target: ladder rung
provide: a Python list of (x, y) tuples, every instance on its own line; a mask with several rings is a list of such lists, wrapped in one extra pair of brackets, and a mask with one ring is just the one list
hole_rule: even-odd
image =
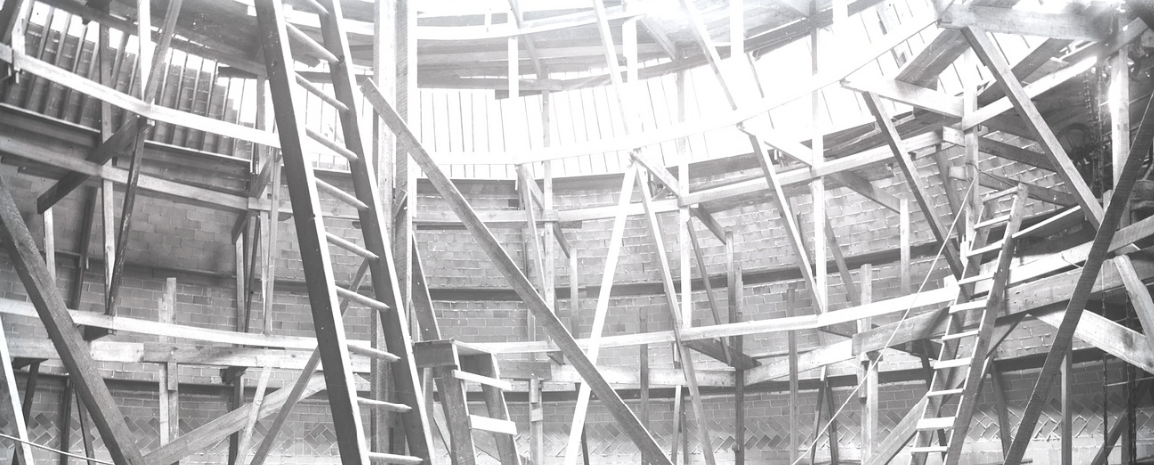
[(910, 447), (910, 454), (931, 453), (944, 453), (948, 451), (948, 448), (945, 446), (928, 446), (924, 447)]
[(938, 430), (952, 428), (954, 421), (954, 417), (940, 417), (936, 418), (923, 418), (917, 422), (916, 429), (920, 431), (929, 430)]
[(407, 465), (422, 465), (425, 461), (420, 458), (409, 456), (377, 452), (368, 452), (368, 455), (371, 461), (385, 463)]
[(992, 274), (978, 274), (964, 278), (958, 281), (958, 284), (961, 285), (969, 284), (991, 279), (995, 276), (991, 273)]
[(374, 348), (357, 344), (349, 344), (348, 348), (350, 352), (369, 357), (391, 362), (395, 362), (400, 360), (400, 357), (388, 352)]
[(931, 397), (936, 396), (945, 396), (956, 395), (960, 394), (965, 390), (962, 388), (957, 388), (955, 389), (949, 389), (937, 391), (930, 391), (925, 395)]
[(934, 362), (934, 369), (946, 369), (967, 366), (971, 364), (971, 358), (957, 358), (955, 359), (943, 360), (939, 360)]
[(377, 310), (388, 310), (390, 307), (384, 303), (374, 299), (346, 289), (339, 286), (335, 286), (336, 291), (339, 296)]
[(335, 245), (367, 259), (374, 260), (378, 260), (379, 258), (376, 254), (350, 241), (344, 239), (330, 232), (326, 231), (326, 235), (329, 242)]
[(1016, 194), (1018, 191), (1018, 187), (1013, 187), (1008, 189), (996, 192), (982, 196), (980, 200), (983, 204), (991, 201), (1012, 195)]
[(474, 415), (469, 415), (470, 427), (474, 429), (495, 433), (513, 435), (517, 435), (516, 424), (511, 421), (498, 419)]
[(316, 184), (319, 189), (360, 210), (368, 210), (368, 206), (352, 195), (320, 179), (316, 179)]
[(1005, 215), (999, 216), (983, 221), (978, 222), (974, 225), (974, 229), (979, 229), (1007, 222), (1011, 217), (1011, 215), (1007, 214)]
[(942, 338), (943, 341), (959, 339), (974, 336), (978, 334), (978, 330), (973, 330), (956, 333), (944, 335)]
[(975, 256), (979, 256), (996, 250), (1000, 250), (1004, 243), (1004, 239), (982, 247), (981, 248), (968, 251), (965, 255), (965, 258), (970, 258)]
[(460, 370), (453, 370), (452, 373), (453, 377), (459, 380), (479, 383), (479, 384), (491, 386), (502, 390), (511, 391), (513, 386), (510, 382)]
[(988, 300), (984, 299), (974, 301), (957, 304), (950, 306), (949, 313), (960, 313), (985, 308)]
[(325, 7), (319, 3), (314, 0), (292, 0), (292, 3), (296, 6), (304, 7), (319, 15), (324, 16), (329, 16), (329, 10)]
[(310, 129), (306, 129), (306, 133), (309, 137), (335, 153), (353, 162), (357, 162), (360, 158), (357, 154), (341, 146), (330, 139), (319, 134)]
[(359, 404), (368, 407), (400, 413), (406, 413), (412, 410), (410, 406), (406, 405), (382, 401), (368, 398), (358, 397), (357, 399)]
[(298, 73), (296, 76), (296, 82), (311, 93), (315, 95), (335, 108), (340, 111), (348, 111), (348, 107), (333, 96), (321, 89)]
[(289, 36), (294, 40), (304, 46), (313, 54), (333, 64), (339, 63), (339, 59), (334, 54), (294, 25), (286, 21), (285, 26)]

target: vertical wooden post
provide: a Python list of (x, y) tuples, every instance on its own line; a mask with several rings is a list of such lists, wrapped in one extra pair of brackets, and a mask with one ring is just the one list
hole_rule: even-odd
[[(24, 409), (20, 402), (11, 357), (5, 335), (0, 321), (0, 376), (2, 376), (0, 388), (7, 392), (9, 398), (0, 413), (10, 409), (10, 418), (16, 432), (16, 436), (23, 441), (29, 440)], [(21, 459), (25, 464), (32, 465), (32, 452), (28, 442), (15, 444), (15, 458)]]
[[(1125, 47), (1108, 58), (1108, 63), (1110, 75), (1110, 82), (1108, 90), (1108, 107), (1110, 112), (1112, 151), (1112, 185), (1116, 185), (1121, 175), (1121, 170), (1127, 159), (1130, 149), (1131, 126), (1130, 121), (1130, 92), (1129, 87), (1130, 81), (1127, 51), (1128, 47)], [(1124, 16), (1119, 15), (1116, 25), (1120, 32), (1125, 25)], [(1089, 111), (1097, 111), (1096, 108)]]
[(105, 302), (108, 302), (108, 297), (111, 292), (112, 282), (112, 278), (114, 273), (116, 253), (115, 250), (115, 223), (115, 189), (112, 181), (106, 179), (102, 181), (102, 222), (104, 261)]
[(990, 365), (991, 387), (994, 395), (999, 429), (999, 437), (1004, 458), (1010, 447), (1012, 439), (1012, 433), (1005, 395), (1004, 384), (1002, 379), (1001, 372), (996, 361), (991, 360)]
[[(179, 383), (177, 365), (170, 362), (159, 365), (159, 422), (160, 444), (163, 445), (175, 439), (179, 434)], [(164, 293), (159, 304), (159, 319), (160, 323), (175, 324), (175, 306), (176, 278), (166, 278)], [(161, 336), (161, 342), (169, 342), (171, 338)]]
[(899, 272), (900, 280), (900, 291), (902, 295), (909, 295), (911, 292), (911, 274), (910, 270), (911, 260), (911, 230), (910, 213), (908, 200), (903, 198), (899, 204), (899, 220), (900, 254)]
[[(799, 402), (798, 355), (796, 332), (791, 330), (788, 334), (789, 366), (789, 423), (790, 427), (789, 440), (789, 459), (791, 463), (797, 461), (799, 452), (800, 412)], [(796, 303), (795, 287), (791, 284), (786, 293), (786, 317), (794, 316)]]
[[(861, 418), (862, 444), (862, 463), (866, 463), (872, 456), (873, 448), (880, 438), (878, 436), (878, 384), (877, 369), (870, 369), (870, 365), (877, 362), (876, 352), (862, 355), (860, 359), (859, 382), (864, 378), (864, 384), (859, 392), (859, 400), (862, 410)], [(862, 265), (860, 272), (860, 304), (866, 304), (872, 302), (872, 267), (869, 263)], [(858, 320), (858, 332), (871, 329), (872, 322), (869, 317)]]
[[(736, 323), (742, 321), (742, 310), (743, 282), (740, 262), (735, 258), (734, 249), (734, 239), (732, 231), (727, 229), (725, 234), (726, 244), (726, 259), (728, 275), (727, 283), (728, 295), (729, 323)], [(745, 465), (745, 445), (744, 376), (744, 369), (738, 368), (735, 372), (735, 404), (734, 460), (735, 465)], [(735, 353), (743, 353), (743, 336), (738, 336), (731, 339), (730, 345)], [(703, 273), (704, 279), (708, 279), (708, 275)]]
[(1072, 455), (1073, 419), (1073, 407), (1071, 398), (1072, 378), (1072, 353), (1067, 353), (1061, 368), (1061, 391), (1060, 395), (1061, 407), (1061, 422), (1060, 426), (1061, 452), (1061, 465), (1073, 465)]
[[(65, 379), (64, 387), (59, 401), (60, 409), (58, 420), (58, 439), (59, 437), (58, 449), (65, 452), (71, 452), (70, 446), (71, 442), (71, 430), (72, 404), (73, 391), (72, 384), (70, 379)], [(68, 456), (62, 454), (59, 458), (59, 465), (68, 465)]]
[(56, 265), (56, 253), (53, 211), (50, 207), (42, 215), (44, 231), (44, 240), (43, 238), (45, 260), (48, 271), (54, 282), (57, 274)]

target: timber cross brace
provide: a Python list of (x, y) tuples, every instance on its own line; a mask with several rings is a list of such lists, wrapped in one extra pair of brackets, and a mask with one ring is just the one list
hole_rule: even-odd
[[(1143, 2), (784, 0), (679, 1), (657, 6), (634, 2), (514, 0), (492, 4), (331, 0), (124, 0), (118, 1), (0, 0), (0, 192), (1, 286), (0, 411), (13, 418), (14, 460), (43, 463), (62, 451), (84, 461), (163, 465), (194, 459), (242, 465), (339, 456), (342, 463), (630, 463), (889, 462), (902, 455), (919, 464), (935, 454), (948, 464), (972, 461), (1091, 463), (1136, 459), (1149, 429), (1136, 422), (1154, 365), (1154, 259), (1154, 184), (1150, 6)], [(1034, 441), (1046, 416), (1059, 419), (1054, 441)], [(998, 423), (998, 438), (970, 430), (973, 422)]]

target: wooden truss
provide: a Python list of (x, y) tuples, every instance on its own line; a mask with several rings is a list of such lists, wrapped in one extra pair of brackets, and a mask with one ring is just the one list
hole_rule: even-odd
[[(0, 59), (24, 79), (40, 80), (100, 106), (100, 130), (87, 131), (44, 121), (50, 104), (0, 105), (0, 151), (21, 163), (60, 170), (35, 203), (47, 230), (39, 248), (4, 181), (0, 180), (0, 236), (32, 303), (0, 301), (0, 314), (39, 318), (52, 341), (0, 337), (4, 405), (22, 427), (41, 359), (60, 358), (70, 375), (63, 405), (75, 394), (90, 458), (92, 423), (116, 463), (166, 465), (230, 436), (230, 463), (264, 463), (292, 408), (301, 400), (326, 390), (343, 462), (432, 463), (435, 437), (445, 438), (453, 464), (473, 464), (480, 450), (507, 464), (544, 462), (542, 380), (580, 383), (565, 463), (577, 463), (590, 398), (595, 394), (649, 463), (676, 463), (689, 421), (696, 430), (706, 464), (717, 462), (701, 394), (706, 386), (735, 391), (737, 437), (744, 438), (744, 389), (788, 377), (791, 400), (799, 396), (800, 373), (819, 368), (820, 397), (813, 437), (826, 436), (836, 463), (838, 404), (825, 369), (840, 362), (860, 363), (864, 464), (889, 463), (915, 436), (914, 453), (945, 452), (948, 464), (957, 460), (974, 399), (987, 372), (1000, 395), (997, 345), (1029, 314), (1057, 330), (1017, 431), (1000, 417), (1006, 463), (1020, 463), (1049, 392), (1070, 362), (1075, 337), (1144, 371), (1154, 372), (1154, 304), (1145, 283), (1154, 278), (1154, 263), (1133, 254), (1135, 243), (1154, 235), (1154, 220), (1123, 221), (1131, 190), (1154, 137), (1151, 98), (1115, 89), (1111, 135), (1117, 176), (1106, 208), (1080, 175), (1053, 130), (1071, 116), (1042, 108), (1047, 95), (1106, 59), (1122, 80), (1127, 46), (1148, 29), (1149, 10), (1132, 4), (1139, 20), (1077, 4), (1059, 13), (1024, 13), (1005, 1), (981, 0), (883, 23), (885, 33), (859, 52), (819, 70), (820, 54), (847, 47), (852, 39), (839, 36), (849, 13), (868, 7), (840, 0), (822, 12), (810, 1), (780, 1), (798, 21), (770, 33), (744, 25), (742, 1), (731, 2), (729, 47), (718, 47), (704, 14), (689, 1), (680, 2), (694, 44), (677, 44), (662, 24), (629, 7), (609, 8), (594, 0), (590, 9), (545, 20), (527, 18), (519, 1), (512, 0), (506, 27), (417, 27), (415, 10), (401, 8), (393, 25), (374, 15), (378, 32), (404, 23), (414, 29), (397, 37), (398, 54), (418, 61), (416, 41), (507, 41), (501, 79), (466, 79), (433, 72), (426, 85), (498, 87), (511, 98), (542, 91), (547, 133), (550, 92), (611, 84), (625, 135), (585, 143), (534, 147), (510, 143), (502, 154), (435, 154), (412, 130), (417, 68), (403, 71), (396, 101), (381, 82), (356, 83), (351, 69), (358, 54), (339, 18), (370, 13), (338, 1), (291, 0), (294, 12), (311, 11), (319, 27), (289, 19), (280, 0), (259, 0), (255, 17), (231, 18), (263, 45), (262, 63), (234, 44), (201, 31), (181, 11), (205, 7), (200, 0), (137, 1), (135, 22), (110, 8), (57, 0), (40, 2), (98, 25), (101, 51), (110, 50), (109, 28), (138, 35), (140, 66), (126, 92), (115, 87), (125, 53), (70, 66), (25, 44), (33, 0), (0, 6)], [(167, 280), (158, 323), (116, 313), (137, 197), (158, 197), (235, 214), (235, 332), (175, 325), (175, 280)], [(528, 341), (484, 344), (443, 340), (414, 238), (421, 228), (466, 228), (529, 310)], [(733, 234), (718, 213), (750, 204), (775, 210), (812, 310), (797, 308), (793, 290), (789, 317), (747, 322), (741, 307), (744, 279)], [(870, 265), (855, 276), (825, 209), (826, 190), (843, 186), (900, 218), (897, 260), (904, 297), (873, 301)], [(162, 101), (170, 49), (202, 55), (259, 80), (255, 128)], [(642, 313), (639, 334), (604, 336), (626, 224), (633, 215), (643, 218), (662, 278), (649, 289), (661, 296), (673, 328), (653, 331)], [(731, 110), (707, 118), (642, 129), (631, 96), (643, 78), (709, 65)], [(564, 233), (583, 221), (613, 219), (590, 334), (581, 334), (558, 313), (554, 264), (557, 247), (570, 260), (570, 309), (579, 313), (578, 253)], [(162, 446), (144, 455), (138, 447), (97, 368), (103, 362), (156, 363), (160, 380)], [(278, 240), (282, 187), (286, 184), (318, 337), (272, 335)], [(163, 125), (233, 142), (232, 153), (212, 160), (244, 175), (243, 189), (228, 192), (161, 176), (141, 168), (155, 160), (190, 156), (176, 141), (158, 143), (152, 135)], [(630, 154), (615, 206), (563, 209), (554, 206), (553, 162), (606, 151)], [(929, 369), (970, 367), (965, 375), (928, 377), (929, 392), (884, 439), (877, 433), (877, 367), (889, 348), (918, 355)], [(221, 366), (231, 389), (232, 411), (191, 432), (179, 435), (179, 364)], [(837, 85), (859, 94), (871, 121), (836, 132), (814, 115), (805, 139), (777, 129), (763, 115), (794, 100), (806, 98), (817, 116), (824, 89)], [(520, 210), (475, 210), (441, 167), (463, 163), (515, 165)], [(730, 161), (753, 171), (693, 188), (686, 138), (733, 127), (748, 137), (751, 154)], [(551, 79), (557, 52), (533, 35), (594, 25), (603, 71), (582, 79)], [(54, 283), (56, 256), (52, 208), (75, 191), (85, 197), (75, 289), (66, 296)], [(1043, 202), (1065, 210), (1005, 229), (1006, 240), (987, 244), (975, 231), (994, 224), (979, 213), (980, 189), (1021, 193), (1020, 202)], [(763, 87), (753, 56), (786, 41), (809, 37), (814, 64), (811, 78), (784, 88)], [(912, 286), (911, 199), (934, 237), (921, 247), (939, 249), (954, 281), (923, 293)], [(1009, 255), (982, 264), (986, 252), (1006, 253), (1014, 239), (1057, 234), (1084, 221), (1095, 231), (1093, 241), (1010, 267)], [(91, 233), (98, 206), (103, 219), (104, 312), (78, 312)], [(671, 451), (662, 450), (648, 428), (650, 386), (674, 386), (678, 423)], [(529, 380), (530, 451), (518, 451), (500, 376)], [(1113, 291), (1126, 292), (1143, 327), (1139, 332), (1084, 310), (1088, 300)], [(299, 92), (310, 93), (341, 112), (341, 141), (330, 140), (305, 125)], [(318, 198), (323, 194), (357, 209), (360, 239), (343, 238), (326, 230)], [(377, 136), (398, 138), (393, 163), (374, 161), (357, 108), (363, 95), (383, 124)], [(977, 168), (990, 158), (1055, 172), (1063, 185), (1044, 188)], [(353, 193), (318, 178), (305, 149), (334, 154), (348, 160)], [(374, 341), (351, 341), (342, 330), (343, 315), (352, 303), (374, 309)], [(1007, 62), (988, 32), (1046, 37), (1018, 64)], [(743, 336), (785, 333), (790, 351), (777, 360), (744, 352)], [(695, 219), (726, 249), (725, 279), (708, 275)], [(365, 260), (350, 286), (336, 283), (328, 247), (347, 250)], [(963, 76), (961, 96), (937, 89), (943, 71), (979, 66), (994, 80), (989, 86)], [(418, 168), (453, 210), (453, 214), (420, 211), (415, 197)], [(599, 350), (639, 346), (639, 372), (597, 366)], [(519, 266), (491, 230), (520, 228), (527, 264)], [(889, 54), (903, 62), (893, 77), (857, 78), (858, 70)], [(693, 326), (694, 263), (714, 324)], [(678, 355), (675, 370), (650, 368), (648, 347), (670, 343)], [(827, 263), (832, 261), (851, 306), (835, 310), (828, 297)], [(805, 187), (813, 207), (812, 229), (807, 237), (790, 197)], [(291, 388), (265, 393), (271, 369), (301, 370)], [(465, 382), (481, 384), (488, 415), (472, 415), (467, 408)], [(29, 360), (29, 386), (20, 404), (11, 359)], [(678, 260), (670, 256), (660, 217), (676, 215)], [(99, 340), (113, 330), (158, 337), (156, 344)], [(635, 414), (616, 389), (625, 384), (640, 385), (641, 409)], [(893, 324), (875, 325), (871, 320), (913, 307), (931, 309)], [(795, 344), (798, 331), (817, 331), (822, 347), (802, 353)], [(871, 168), (896, 165), (899, 187), (883, 187)], [(667, 166), (652, 148), (668, 141), (678, 146), (677, 166)], [(254, 400), (245, 403), (245, 369), (262, 368)], [(956, 311), (959, 296), (992, 302), (984, 312)], [(960, 396), (962, 407), (949, 419), (937, 415), (945, 396)], [(496, 451), (484, 451), (471, 437), (478, 428), (496, 436)], [(353, 384), (358, 373), (372, 378), (372, 398), (359, 396)], [(730, 370), (704, 370), (694, 362), (698, 353), (723, 362)], [(982, 342), (963, 358), (953, 340), (973, 336)], [(323, 86), (316, 72), (297, 72), (294, 62), (326, 66)], [(1137, 125), (1130, 127), (1130, 103), (1148, 101)], [(529, 361), (497, 366), (502, 354), (531, 354)], [(931, 197), (939, 182), (947, 194), (948, 214)], [(252, 440), (256, 423), (271, 418), (260, 445)], [(1041, 151), (1007, 143), (1003, 134), (1034, 142)], [(914, 54), (910, 37), (934, 35), (924, 48)], [(195, 349), (174, 345), (177, 338), (212, 343)], [(963, 162), (949, 160), (942, 149), (961, 147)], [(796, 408), (789, 417), (793, 432), (803, 427)], [(805, 453), (791, 434), (791, 460)], [(934, 447), (929, 430), (950, 429)], [(23, 442), (16, 455), (31, 464), (29, 446)], [(124, 190), (118, 223), (113, 191)], [(374, 409), (369, 424), (362, 424), (360, 407)], [(735, 463), (744, 463), (744, 443), (734, 448)], [(714, 294), (725, 281), (728, 307)], [(241, 158), (238, 140), (256, 148)], [(654, 57), (671, 60), (662, 65), (641, 65)], [(110, 161), (126, 153), (127, 168)]]

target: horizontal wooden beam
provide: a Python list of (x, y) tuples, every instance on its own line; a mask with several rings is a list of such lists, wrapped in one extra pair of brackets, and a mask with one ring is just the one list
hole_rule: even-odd
[(20, 52), (14, 52), (11, 47), (5, 44), (0, 44), (0, 61), (11, 63), (19, 69), (67, 88), (152, 120), (241, 140), (275, 148), (281, 147), (277, 135), (269, 131), (255, 129), (146, 102), (140, 99), (118, 91), (81, 76)]
[(871, 92), (877, 95), (896, 102), (957, 119), (963, 119), (962, 99), (939, 91), (891, 79), (876, 78), (868, 79), (843, 81), (842, 86), (847, 89), (859, 92)]
[[(145, 462), (149, 465), (169, 465), (193, 453), (205, 450), (222, 439), (244, 428), (254, 406), (251, 402), (239, 407), (177, 438), (145, 455)], [(289, 395), (289, 389), (280, 389), (265, 396), (262, 403), (258, 406), (257, 419), (265, 418), (278, 412), (284, 405)], [(301, 397), (305, 399), (325, 389), (324, 375), (317, 373), (310, 378)]]
[[(87, 156), (86, 161), (99, 165), (105, 164), (116, 155), (123, 151), (141, 135), (143, 130), (149, 125), (145, 119), (138, 117), (133, 117), (128, 119), (114, 134), (102, 143)], [(74, 171), (66, 175), (37, 198), (37, 212), (42, 214), (75, 189), (83, 184), (90, 176)]]
[(1104, 41), (1108, 36), (1105, 30), (1096, 25), (1094, 17), (1073, 13), (1052, 13), (1009, 8), (984, 6), (968, 4), (954, 4), (943, 13), (939, 25), (944, 28), (958, 29), (970, 26), (982, 27), (988, 31), (1007, 34), (1028, 35), (1059, 39), (1080, 40), (1096, 42)]
[[(35, 137), (13, 135), (9, 137), (0, 137), (0, 152), (35, 161), (97, 179), (108, 180), (120, 185), (127, 184), (130, 174), (125, 169), (94, 163), (83, 159), (83, 152), (63, 144), (57, 144), (52, 148), (37, 142)], [(151, 194), (184, 202), (240, 213), (264, 209), (267, 202), (238, 195), (229, 194), (158, 178), (150, 175), (140, 174), (138, 184), (140, 189)], [(54, 148), (62, 148), (77, 152), (74, 156)]]
[(767, 97), (747, 102), (739, 110), (706, 116), (697, 120), (674, 124), (658, 129), (635, 133), (627, 136), (548, 148), (513, 152), (433, 153), (432, 157), (440, 164), (517, 164), (555, 160), (584, 155), (611, 152), (628, 152), (635, 149), (696, 135), (723, 128), (733, 127), (740, 123), (763, 115), (773, 109), (840, 81), (853, 72), (867, 65), (896, 46), (936, 22), (936, 13), (909, 19), (902, 27), (864, 46), (847, 38), (841, 45), (847, 52), (848, 59), (839, 61), (836, 65), (821, 73), (787, 88), (777, 90)]

